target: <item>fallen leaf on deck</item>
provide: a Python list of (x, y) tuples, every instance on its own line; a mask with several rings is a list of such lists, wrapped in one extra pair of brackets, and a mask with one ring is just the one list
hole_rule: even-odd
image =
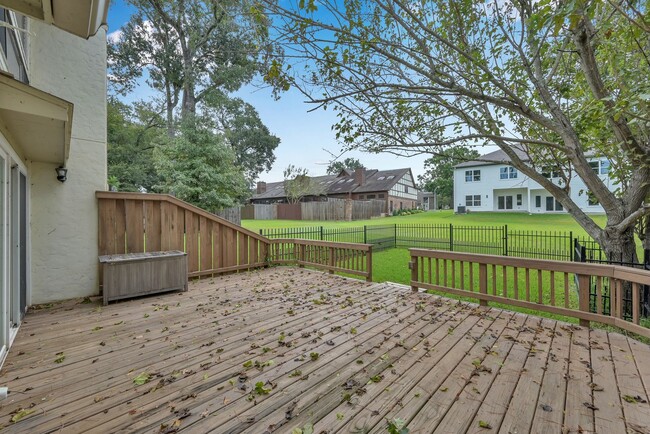
[(12, 416), (11, 421), (12, 423), (16, 423), (31, 414), (36, 410), (30, 409), (20, 409)]

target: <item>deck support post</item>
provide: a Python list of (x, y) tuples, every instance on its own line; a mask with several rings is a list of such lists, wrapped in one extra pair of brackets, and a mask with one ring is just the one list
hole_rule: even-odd
[(416, 292), (420, 289), (417, 285), (418, 277), (418, 258), (413, 256), (412, 255), (411, 260), (409, 263), (409, 268), (411, 271), (411, 287), (412, 291)]
[(372, 245), (370, 245), (366, 255), (366, 270), (367, 274), (366, 279), (367, 282), (372, 282)]

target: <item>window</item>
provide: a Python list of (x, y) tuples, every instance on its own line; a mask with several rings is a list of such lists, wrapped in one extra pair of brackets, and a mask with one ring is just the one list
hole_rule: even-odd
[(541, 195), (540, 197), (539, 195), (535, 197), (535, 207), (540, 208), (541, 208)]
[(375, 199), (376, 195), (372, 194), (370, 194), (366, 196), (368, 200), (369, 199)]
[(600, 163), (600, 174), (608, 174), (610, 169), (610, 162), (607, 160), (601, 160)]
[(555, 167), (548, 166), (544, 166), (541, 173), (542, 175), (543, 176), (550, 179), (551, 178), (558, 178), (562, 175), (559, 169)]
[(391, 175), (387, 177), (387, 180), (390, 180), (395, 178), (395, 176)]
[(479, 170), (469, 170), (465, 171), (465, 178), (466, 182), (479, 182), (481, 179), (481, 171)]
[(517, 194), (516, 197), (516, 202), (517, 206), (521, 206), (523, 202), (523, 198), (522, 194)]
[(554, 209), (554, 198), (552, 197), (546, 197), (546, 211), (553, 211)]
[(515, 179), (518, 177), (518, 173), (516, 168), (509, 166), (507, 167), (500, 168), (500, 179), (504, 180), (505, 179)]
[(500, 210), (509, 210), (513, 209), (513, 197), (511, 196), (498, 196), (497, 199), (497, 208)]
[(596, 174), (604, 175), (609, 173), (610, 169), (610, 164), (609, 160), (604, 159), (602, 160), (589, 162), (589, 165)]
[(382, 199), (386, 196), (384, 194), (378, 194), (378, 198)]
[(360, 200), (364, 199), (364, 195), (359, 195), (359, 199), (362, 199)]
[(475, 206), (476, 207), (481, 206), (481, 196), (479, 195), (467, 195), (466, 198), (466, 206), (469, 207)]
[(408, 191), (408, 186), (404, 186), (404, 192), (407, 193), (408, 193), (409, 189)]
[(376, 179), (378, 180), (384, 180), (385, 178), (385, 176), (381, 176)]
[(550, 196), (549, 196), (547, 197), (546, 198), (546, 211), (563, 211), (563, 207), (561, 203)]

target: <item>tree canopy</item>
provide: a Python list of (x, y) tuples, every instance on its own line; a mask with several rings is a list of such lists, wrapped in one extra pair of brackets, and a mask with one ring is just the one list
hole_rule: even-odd
[(353, 171), (358, 168), (364, 168), (363, 164), (356, 158), (349, 157), (342, 161), (335, 160), (330, 162), (327, 168), (327, 174), (336, 174), (340, 173), (344, 169), (351, 171)]
[(453, 207), (452, 201), (453, 195), (453, 183), (454, 179), (453, 172), (453, 167), (460, 163), (473, 160), (479, 158), (479, 152), (474, 149), (459, 147), (451, 147), (442, 151), (424, 161), (425, 174), (419, 176), (419, 181), (421, 184), (421, 190), (429, 192), (435, 192), (437, 196), (437, 202), (438, 206), (445, 206)]
[[(434, 153), (441, 147), (483, 144), (497, 145), (510, 158), (508, 163), (549, 191), (590, 235), (604, 248), (611, 259), (635, 260), (634, 225), (650, 211), (644, 203), (650, 186), (650, 90), (648, 53), (650, 45), (645, 2), (632, 0), (621, 2), (608, 1), (496, 0), (433, 0), (414, 3), (402, 0), (307, 1), (290, 4), (264, 0), (266, 8), (273, 13), (289, 55), (296, 62), (266, 75), (268, 82), (298, 86), (316, 105), (331, 106), (337, 113), (336, 136), (350, 148), (401, 154)], [(578, 176), (607, 213), (607, 226), (601, 227), (572, 200), (570, 192), (573, 177)], [(588, 161), (592, 155), (609, 159), (617, 185), (613, 192), (601, 176), (593, 171)], [(562, 172), (563, 182), (556, 182), (542, 175), (542, 168), (551, 166)]]

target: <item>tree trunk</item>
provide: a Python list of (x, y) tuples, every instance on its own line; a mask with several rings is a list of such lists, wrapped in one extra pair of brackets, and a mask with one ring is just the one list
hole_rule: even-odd
[(636, 245), (634, 235), (634, 228), (632, 227), (622, 232), (621, 232), (606, 228), (602, 232), (602, 236), (596, 239), (605, 252), (608, 261), (614, 262), (631, 263), (638, 263), (638, 257), (636, 251)]

